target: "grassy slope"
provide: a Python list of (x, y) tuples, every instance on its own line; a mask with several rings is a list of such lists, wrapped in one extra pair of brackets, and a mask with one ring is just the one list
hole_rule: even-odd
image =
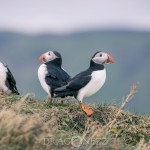
[(142, 149), (144, 150), (150, 148), (148, 145), (150, 138), (150, 118), (147, 116), (136, 115), (122, 110), (125, 105), (131, 98), (134, 94), (136, 90), (136, 85), (132, 87), (132, 88), (129, 94), (125, 99), (120, 107), (120, 108), (114, 105), (107, 105), (103, 106), (94, 104), (89, 105), (94, 109), (94, 113), (91, 117), (87, 117), (81, 109), (80, 106), (71, 99), (63, 104), (59, 102), (51, 104), (47, 101), (39, 101), (30, 94), (26, 94), (25, 96), (3, 95), (0, 96), (0, 149), (56, 149), (77, 149), (78, 145), (82, 149), (91, 149), (95, 148), (110, 149), (119, 149), (123, 148), (130, 149), (135, 148), (140, 150)]

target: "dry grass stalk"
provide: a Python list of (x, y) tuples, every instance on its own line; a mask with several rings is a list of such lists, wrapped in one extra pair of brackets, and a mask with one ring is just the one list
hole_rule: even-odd
[[(100, 138), (104, 137), (102, 138), (106, 139), (108, 134), (109, 134), (110, 130), (115, 123), (116, 123), (117, 119), (120, 115), (122, 111), (123, 108), (125, 107), (126, 103), (130, 101), (136, 92), (137, 91), (137, 87), (138, 83), (134, 84), (133, 84), (129, 93), (126, 97), (122, 102), (122, 103), (115, 116), (113, 120), (109, 123), (101, 128), (101, 127), (94, 132), (91, 137), (90, 136), (88, 141), (95, 137), (97, 135), (99, 135), (99, 139)], [(89, 146), (88, 149), (88, 150), (92, 149), (93, 145), (97, 144), (96, 143), (94, 144)]]
[(116, 114), (114, 119), (108, 124), (109, 128), (113, 128), (112, 127), (115, 123), (117, 120), (117, 119), (121, 113), (123, 108), (125, 107), (126, 103), (130, 101), (133, 97), (137, 90), (138, 83), (134, 84), (133, 84), (129, 93), (125, 99), (123, 100), (121, 105), (120, 108), (119, 108), (117, 113)]
[(137, 144), (136, 149), (137, 150), (150, 150), (150, 140), (148, 143), (144, 143), (144, 139), (141, 139), (139, 143)]

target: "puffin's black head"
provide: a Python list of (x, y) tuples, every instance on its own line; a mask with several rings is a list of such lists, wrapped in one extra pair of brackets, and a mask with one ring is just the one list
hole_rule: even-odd
[(40, 62), (45, 63), (56, 60), (62, 60), (62, 58), (59, 52), (55, 51), (49, 51), (43, 54), (39, 57), (39, 61), (42, 61)]
[(110, 55), (106, 53), (99, 51), (97, 52), (93, 55), (93, 56), (91, 60), (91, 62), (93, 62), (97, 64), (103, 64), (107, 63), (111, 64), (114, 63), (114, 58)]
[(62, 58), (60, 53), (56, 51), (53, 51), (53, 52), (58, 58)]

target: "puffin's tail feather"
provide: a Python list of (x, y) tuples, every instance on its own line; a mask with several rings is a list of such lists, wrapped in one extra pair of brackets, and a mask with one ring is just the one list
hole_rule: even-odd
[(17, 89), (16, 86), (13, 90), (12, 88), (12, 93), (17, 94), (15, 95), (20, 95), (20, 94)]
[(16, 91), (12, 93), (15, 93), (13, 94), (19, 95), (21, 94), (17, 91)]
[(63, 97), (70, 96), (74, 96), (74, 92), (69, 90), (70, 89), (66, 89), (66, 86), (65, 86), (55, 89), (54, 93), (54, 97)]
[(66, 86), (61, 86), (63, 87), (60, 87), (54, 90), (55, 93), (59, 92), (63, 92), (67, 91)]

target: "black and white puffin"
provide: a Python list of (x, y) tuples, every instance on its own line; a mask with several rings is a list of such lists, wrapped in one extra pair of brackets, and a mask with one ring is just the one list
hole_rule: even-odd
[(106, 78), (106, 71), (104, 65), (106, 63), (110, 63), (108, 64), (114, 63), (114, 58), (110, 55), (106, 53), (99, 51), (93, 55), (93, 56), (90, 62), (90, 67), (86, 70), (78, 74), (69, 81), (68, 84), (62, 87), (55, 89), (56, 98), (57, 97), (74, 96), (80, 103), (81, 106), (84, 111), (85, 111), (87, 115), (89, 115), (93, 114), (93, 110), (90, 108), (84, 105), (83, 100), (83, 99), (92, 95), (98, 91), (102, 87), (105, 82)]
[(52, 98), (54, 94), (54, 91), (55, 89), (60, 87), (66, 85), (71, 78), (70, 77), (66, 71), (61, 67), (62, 65), (62, 58), (59, 52), (55, 51), (49, 51), (43, 54), (39, 57), (39, 61), (40, 61), (44, 64), (40, 65), (40, 66), (38, 70), (38, 77), (41, 84), (41, 85), (50, 98), (50, 102), (52, 102)]
[(7, 66), (7, 65), (2, 63), (1, 61), (0, 63), (0, 91), (3, 95), (3, 93), (10, 94), (12, 93), (15, 94), (19, 95), (19, 93), (16, 86), (16, 82), (10, 70)]

